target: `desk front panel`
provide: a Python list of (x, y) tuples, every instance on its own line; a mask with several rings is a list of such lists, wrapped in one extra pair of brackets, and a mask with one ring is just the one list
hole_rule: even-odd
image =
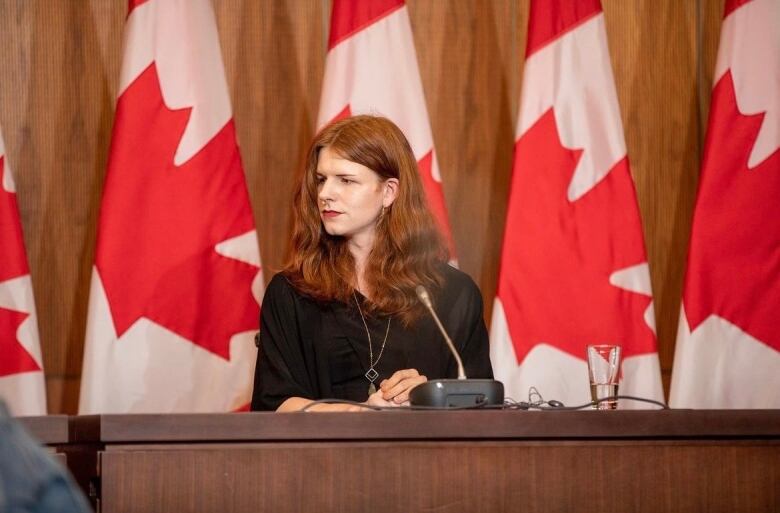
[(453, 442), (429, 441), (372, 441), (245, 443), (110, 444), (99, 456), (101, 511), (108, 513), (151, 511), (201, 512), (390, 512), (434, 511), (438, 512), (569, 511), (602, 513), (611, 512), (780, 512), (780, 443), (776, 440), (734, 440), (698, 441), (654, 440), (484, 441)]

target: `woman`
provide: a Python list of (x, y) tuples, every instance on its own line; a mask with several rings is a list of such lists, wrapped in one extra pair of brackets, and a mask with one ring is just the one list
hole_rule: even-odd
[[(436, 309), (462, 357), (468, 377), (492, 378), (487, 334), (479, 290), (467, 275), (447, 265), (447, 252), (426, 204), (425, 195), (411, 148), (401, 131), (388, 119), (371, 116), (357, 116), (333, 123), (316, 136), (309, 151), (305, 170), (295, 196), (291, 256), (283, 271), (275, 276), (268, 285), (262, 307), (259, 350), (252, 406), (254, 410), (296, 411), (320, 398), (338, 398), (380, 406), (407, 405), (411, 389), (430, 378), (457, 377), (457, 367), (441, 334), (417, 298), (415, 288), (422, 283), (431, 293)], [(317, 404), (310, 409), (320, 411), (360, 411), (362, 407), (348, 404)]]

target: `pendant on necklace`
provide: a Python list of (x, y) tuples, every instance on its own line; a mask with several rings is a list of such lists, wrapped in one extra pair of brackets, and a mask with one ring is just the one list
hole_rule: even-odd
[(372, 365), (365, 374), (366, 379), (368, 380), (370, 384), (368, 390), (369, 395), (375, 394), (377, 390), (374, 381), (379, 377), (379, 373), (374, 369)]
[(367, 379), (372, 385), (379, 376), (379, 373), (374, 369), (373, 364), (365, 374), (366, 379)]

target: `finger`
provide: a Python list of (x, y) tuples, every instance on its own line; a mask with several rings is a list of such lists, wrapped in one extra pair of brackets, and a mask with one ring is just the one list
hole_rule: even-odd
[(380, 385), (380, 390), (385, 391), (391, 389), (404, 379), (406, 379), (414, 377), (419, 376), (419, 372), (415, 369), (404, 369), (395, 372), (391, 377), (383, 381)]
[(332, 407), (325, 411), (354, 412), (360, 411), (363, 409), (357, 405), (349, 404), (334, 404), (328, 406)]
[(340, 404), (320, 404), (314, 405), (306, 411), (315, 412), (346, 412), (367, 411), (371, 411), (356, 405), (348, 404)]
[(397, 395), (392, 398), (392, 401), (397, 404), (408, 403), (411, 391), (418, 386), (428, 380), (425, 376), (420, 376), (419, 378), (415, 378), (409, 381), (409, 386), (403, 391)]
[(410, 391), (413, 388), (426, 381), (427, 381), (427, 377), (418, 375), (418, 376), (413, 377), (403, 380), (395, 386), (387, 391), (383, 392), (383, 397), (387, 400), (392, 400), (397, 403), (396, 397), (403, 393)]
[(409, 405), (409, 395), (414, 388), (428, 381), (424, 376), (420, 376), (422, 379), (415, 383), (411, 386), (393, 398), (393, 402), (400, 406), (404, 404)]
[(369, 396), (366, 402), (369, 406), (378, 406), (380, 407), (395, 406), (395, 404), (384, 399), (381, 390)]
[(383, 381), (380, 387), (385, 390), (389, 389), (397, 385), (401, 380), (409, 378), (420, 375), (416, 369), (403, 369), (398, 371), (397, 371), (389, 378)]

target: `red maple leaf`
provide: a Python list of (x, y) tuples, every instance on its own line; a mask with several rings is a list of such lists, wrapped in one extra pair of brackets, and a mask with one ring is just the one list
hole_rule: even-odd
[(692, 331), (710, 315), (715, 314), (726, 319), (776, 350), (780, 350), (780, 332), (778, 325), (780, 298), (780, 213), (778, 199), (780, 195), (780, 149), (774, 152), (754, 169), (748, 169), (747, 163), (765, 114), (743, 115), (738, 110), (732, 76), (730, 70), (718, 82), (713, 90), (709, 125), (692, 228), (684, 297), (685, 312)]
[(0, 377), (20, 373), (40, 370), (40, 366), (35, 361), (23, 346), (18, 342), (16, 334), (19, 327), (29, 314), (3, 308), (0, 308), (0, 356)]
[(352, 116), (351, 107), (348, 103), (329, 123), (328, 122), (326, 126), (350, 117)]
[(18, 211), (16, 195), (5, 190), (2, 185), (5, 171), (4, 162), (4, 156), (0, 155), (0, 249), (0, 282), (12, 278), (29, 274), (22, 231)]
[(229, 338), (236, 333), (256, 328), (259, 308), (251, 294), (250, 285), (257, 272), (257, 267), (217, 254), (215, 244), (253, 230), (253, 221), (232, 120), (194, 156), (180, 167), (173, 164), (174, 156), (192, 109), (170, 110), (163, 103), (156, 67), (153, 62), (124, 92), (118, 102), (105, 188), (102, 204), (96, 254), (96, 265), (105, 288), (115, 326), (120, 337), (139, 318), (146, 317), (225, 359), (229, 359)]
[[(0, 156), (0, 282), (29, 274), (24, 244), (16, 199), (16, 195), (5, 190), (2, 185), (6, 171), (4, 165), (4, 156)], [(24, 372), (40, 370), (39, 366), (31, 356), (18, 341), (16, 333), (20, 325), (30, 314), (7, 309), (0, 307), (0, 356), (0, 376), (4, 376)]]
[(518, 362), (522, 362), (530, 350), (537, 344), (548, 343), (583, 360), (586, 345), (596, 343), (613, 343), (622, 345), (624, 357), (655, 351), (655, 336), (642, 317), (652, 298), (615, 287), (608, 282), (612, 272), (646, 262), (644, 246), (633, 184), (625, 158), (616, 164), (605, 177), (584, 195), (573, 202), (567, 199), (567, 189), (583, 150), (570, 150), (562, 147), (551, 108), (516, 143), (514, 173), (502, 256), (498, 295), (502, 302)]

